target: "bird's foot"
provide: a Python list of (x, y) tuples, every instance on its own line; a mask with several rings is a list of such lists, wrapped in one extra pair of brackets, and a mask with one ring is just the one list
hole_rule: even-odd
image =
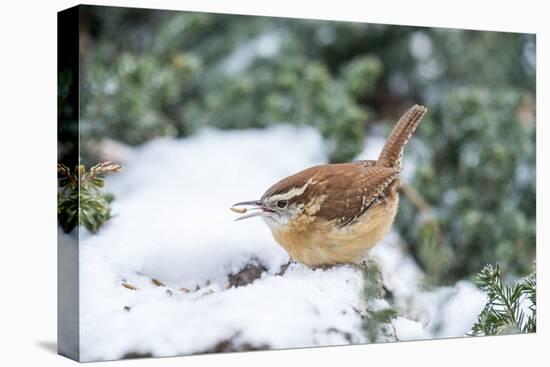
[(324, 271), (327, 270), (332, 269), (332, 268), (343, 264), (321, 264), (323, 265), (318, 265), (310, 267), (314, 270), (315, 270), (319, 269)]
[(278, 273), (274, 274), (278, 276), (282, 276), (284, 275), (291, 264), (295, 262), (291, 259), (293, 258), (289, 258), (289, 260), (286, 264), (282, 265)]
[(367, 260), (362, 260), (361, 262), (357, 263), (350, 264), (351, 267), (355, 270), (360, 272), (365, 273), (368, 271), (369, 267), (369, 261)]

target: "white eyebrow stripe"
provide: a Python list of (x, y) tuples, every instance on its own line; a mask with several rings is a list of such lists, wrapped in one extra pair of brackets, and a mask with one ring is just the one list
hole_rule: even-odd
[(304, 193), (310, 183), (312, 183), (312, 178), (310, 178), (303, 186), (299, 187), (294, 187), (288, 191), (283, 193), (274, 195), (269, 198), (270, 201), (289, 200)]

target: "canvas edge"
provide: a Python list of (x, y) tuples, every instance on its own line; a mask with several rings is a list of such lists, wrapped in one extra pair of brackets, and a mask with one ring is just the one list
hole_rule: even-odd
[[(79, 292), (79, 230), (77, 226), (69, 235), (59, 231), (57, 241), (57, 353), (75, 361), (80, 361)], [(61, 139), (70, 139), (77, 147), (63, 163), (72, 168), (79, 160), (79, 96), (80, 92), (79, 69), (79, 20), (80, 6), (76, 6), (57, 12), (57, 63), (58, 95), (59, 99), (59, 83), (62, 77), (62, 73), (68, 73), (71, 79), (70, 90), (67, 101), (74, 114), (73, 118), (68, 119), (61, 114), (58, 107), (57, 133), (58, 153)]]

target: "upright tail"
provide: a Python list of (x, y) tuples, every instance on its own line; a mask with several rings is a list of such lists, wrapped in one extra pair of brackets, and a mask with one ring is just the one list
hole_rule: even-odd
[(404, 147), (428, 110), (424, 106), (414, 105), (400, 118), (391, 132), (377, 161), (376, 166), (387, 167), (400, 167)]

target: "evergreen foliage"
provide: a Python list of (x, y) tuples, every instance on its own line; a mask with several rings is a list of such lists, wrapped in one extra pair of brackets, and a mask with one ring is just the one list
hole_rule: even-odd
[(84, 225), (91, 233), (96, 233), (105, 222), (111, 218), (110, 204), (114, 198), (112, 195), (102, 193), (101, 191), (104, 186), (104, 178), (106, 174), (121, 172), (122, 166), (109, 162), (103, 162), (97, 164), (87, 171), (84, 165), (80, 165), (76, 167), (75, 172), (71, 172), (69, 168), (62, 164), (58, 164), (58, 221), (64, 231), (68, 233), (77, 225)]
[[(116, 10), (107, 16), (103, 8), (90, 8), (90, 18), (102, 23), (96, 50), (84, 65), (83, 114), (83, 160), (93, 161), (85, 147), (95, 140), (107, 136), (132, 145), (141, 143), (155, 136), (187, 136), (202, 127), (209, 126), (225, 129), (265, 127), (280, 123), (315, 126), (326, 139), (331, 162), (349, 161), (362, 150), (367, 122), (372, 118), (369, 105), (363, 102), (372, 97), (383, 70), (383, 64), (378, 56), (368, 53), (360, 53), (335, 65), (326, 64), (321, 56), (325, 51), (315, 35), (322, 22), (311, 21), (297, 22), (286, 19), (188, 13), (173, 14), (159, 11), (152, 18), (137, 10)], [(111, 22), (131, 19), (132, 15), (138, 17), (149, 17), (151, 34), (139, 42), (121, 37), (109, 27)], [(329, 34), (337, 24), (327, 23)], [(137, 25), (125, 24), (133, 30)]]
[[(430, 112), (407, 147), (405, 160), (416, 164), (416, 169), (402, 180), (415, 190), (429, 210), (420, 210), (407, 195), (403, 195), (394, 228), (405, 238), (411, 253), (427, 274), (430, 284), (443, 284), (474, 276), (484, 264), (499, 261), (504, 272), (521, 276), (527, 274), (535, 255), (535, 35), (357, 23), (101, 7), (81, 7), (82, 66), (81, 115), (81, 161), (89, 165), (98, 160), (91, 148), (96, 141), (107, 137), (135, 146), (158, 136), (187, 136), (204, 127), (227, 129), (262, 128), (281, 123), (313, 126), (325, 137), (328, 159), (333, 162), (352, 161), (361, 150), (373, 122), (394, 122), (401, 112), (414, 103), (426, 104)], [(61, 152), (77, 148), (61, 141)]]
[(391, 322), (398, 314), (397, 310), (390, 305), (376, 306), (373, 302), (382, 300), (386, 293), (384, 289), (382, 276), (378, 265), (375, 261), (368, 259), (363, 265), (364, 289), (364, 296), (366, 303), (365, 316), (363, 322), (363, 328), (370, 343), (379, 341), (380, 336), (391, 336), (393, 329)]
[(502, 279), (502, 275), (498, 263), (495, 267), (489, 264), (485, 266), (476, 278), (478, 284), (486, 293), (488, 298), (488, 302), (479, 316), (477, 321), (472, 328), (471, 335), (497, 335), (519, 333), (527, 333), (536, 332), (536, 278), (534, 272), (522, 279), (512, 284), (505, 284)]
[[(422, 155), (417, 154), (417, 170), (411, 185), (417, 189), (430, 206), (434, 215), (427, 222), (425, 216), (417, 215), (417, 222), (409, 221), (418, 211), (404, 199), (398, 222), (410, 243), (417, 243), (413, 250), (420, 262), (430, 275), (442, 281), (453, 281), (473, 274), (487, 263), (498, 260), (505, 271), (520, 274), (528, 273), (535, 256), (535, 181), (535, 130), (532, 101), (528, 94), (510, 90), (495, 90), (491, 92), (482, 88), (461, 88), (447, 95), (442, 102), (440, 111), (435, 111), (418, 132), (426, 143), (422, 150)], [(446, 264), (435, 269), (434, 264)]]

